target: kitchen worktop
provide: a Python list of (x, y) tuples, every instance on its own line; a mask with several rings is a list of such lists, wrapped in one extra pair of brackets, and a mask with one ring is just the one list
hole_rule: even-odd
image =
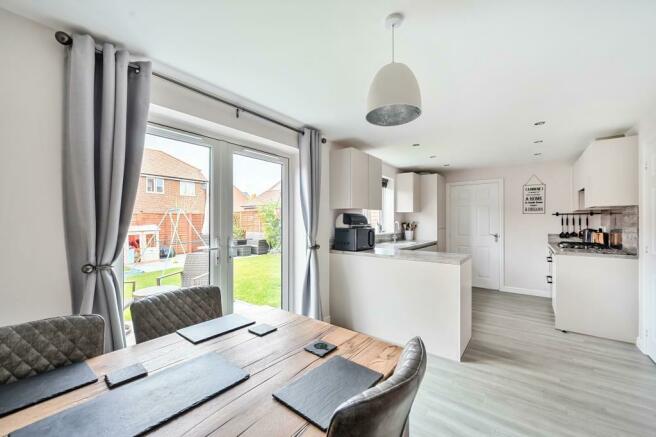
[(437, 244), (437, 241), (411, 241), (401, 240), (396, 242), (391, 242), (377, 243), (373, 250), (360, 251), (356, 252), (331, 249), (330, 253), (360, 256), (377, 257), (413, 261), (438, 263), (445, 264), (460, 265), (470, 259), (472, 255), (466, 254), (425, 251), (417, 250)]
[(591, 257), (619, 258), (624, 259), (638, 259), (638, 255), (629, 253), (623, 250), (610, 248), (604, 249), (596, 249), (592, 250), (584, 249), (574, 249), (560, 248), (558, 245), (559, 242), (581, 242), (581, 240), (577, 238), (560, 238), (558, 234), (549, 234), (547, 243), (549, 248), (553, 251), (554, 255), (582, 256)]

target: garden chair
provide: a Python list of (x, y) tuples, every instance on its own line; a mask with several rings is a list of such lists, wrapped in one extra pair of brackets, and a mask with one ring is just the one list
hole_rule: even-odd
[(209, 285), (209, 252), (194, 252), (186, 255), (183, 270), (178, 272), (170, 273), (156, 278), (157, 284), (160, 287), (162, 279), (180, 274), (181, 278), (181, 287), (204, 286)]

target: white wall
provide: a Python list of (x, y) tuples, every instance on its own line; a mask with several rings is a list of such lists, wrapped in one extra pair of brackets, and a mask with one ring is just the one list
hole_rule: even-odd
[[(521, 293), (550, 296), (545, 277), (547, 273), (546, 252), (547, 233), (560, 233), (560, 220), (550, 214), (557, 211), (569, 211), (572, 205), (571, 192), (571, 164), (562, 162), (513, 167), (484, 168), (449, 172), (445, 174), (447, 183), (503, 178), (504, 187), (504, 208), (505, 219), (503, 232), (505, 264), (503, 290)], [(544, 214), (522, 214), (522, 187), (534, 174), (546, 184), (546, 210)]]
[(64, 239), (61, 161), (63, 136), (64, 78), (64, 48), (55, 41), (52, 30), (0, 9), (0, 26), (3, 36), (0, 40), (0, 57), (4, 60), (0, 72), (0, 138), (3, 154), (0, 164), (0, 275), (0, 326), (40, 318), (70, 314), (71, 308)]

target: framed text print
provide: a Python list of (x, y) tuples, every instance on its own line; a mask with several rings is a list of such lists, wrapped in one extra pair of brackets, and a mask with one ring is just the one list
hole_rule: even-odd
[(537, 176), (533, 175), (525, 185), (523, 185), (523, 214), (545, 214), (546, 194), (546, 186)]

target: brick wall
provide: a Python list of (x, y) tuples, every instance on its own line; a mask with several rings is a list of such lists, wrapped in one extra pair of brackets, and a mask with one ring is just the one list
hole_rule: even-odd
[(135, 213), (164, 213), (170, 208), (182, 208), (188, 213), (204, 213), (207, 191), (205, 187), (206, 183), (195, 183), (195, 196), (180, 196), (180, 181), (171, 179), (164, 179), (164, 193), (148, 193), (146, 190), (146, 176), (141, 176), (139, 180), (138, 190), (134, 210)]

